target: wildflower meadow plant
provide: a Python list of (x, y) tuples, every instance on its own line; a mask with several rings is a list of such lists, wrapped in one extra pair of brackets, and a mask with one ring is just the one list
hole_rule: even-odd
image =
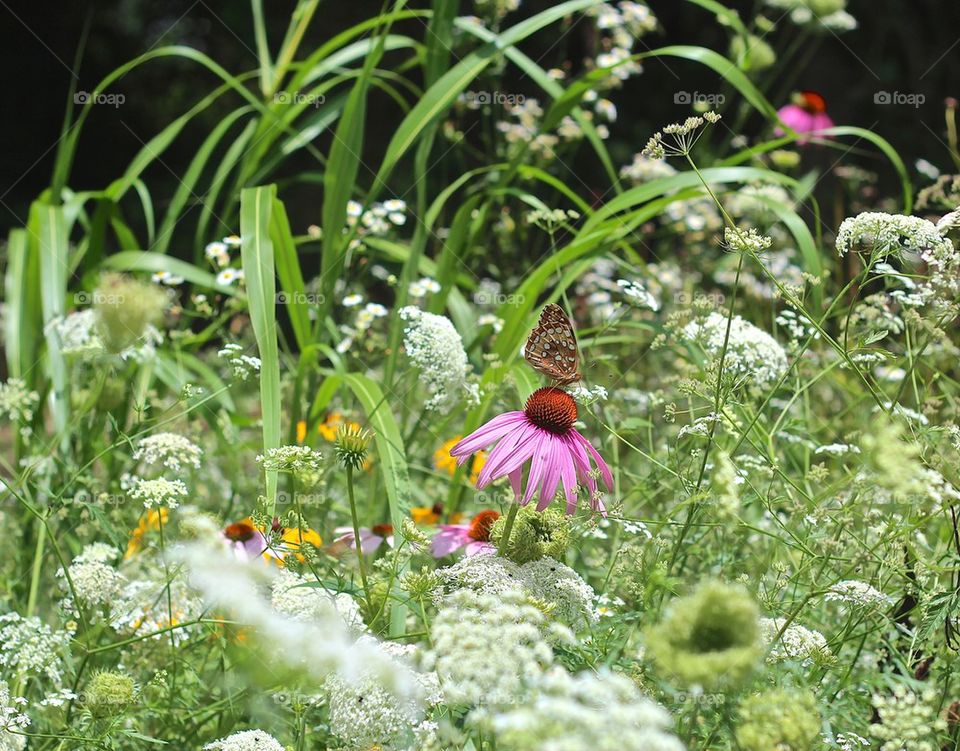
[[(960, 105), (950, 87), (952, 4), (909, 16), (842, 0), (765, 0), (761, 3), (495, 0), (376, 3), (251, 3), (250, 8), (203, 2), (165, 20), (165, 4), (64, 4), (53, 34), (39, 12), (8, 21), (25, 80), (44, 96), (16, 97), (20, 74), (6, 83), (22, 112), (1, 127), (33, 129), (5, 149), (0, 321), (0, 751), (308, 751), (944, 751), (960, 744), (960, 328)], [(49, 75), (48, 52), (71, 63), (74, 79)], [(64, 96), (67, 110), (52, 129), (42, 116)], [(898, 54), (865, 40), (893, 38)]]

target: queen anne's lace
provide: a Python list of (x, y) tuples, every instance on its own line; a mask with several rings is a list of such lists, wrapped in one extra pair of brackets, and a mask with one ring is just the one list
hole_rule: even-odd
[(276, 738), (261, 730), (249, 730), (236, 733), (208, 744), (203, 747), (207, 751), (284, 751), (284, 748)]
[(471, 368), (460, 336), (448, 318), (425, 312), (413, 306), (408, 306), (400, 309), (400, 316), (407, 324), (404, 329), (404, 346), (408, 355), (414, 364), (419, 369), (429, 397), (425, 405), (428, 410), (439, 410), (451, 407), (460, 398), (473, 405), (478, 402), (478, 386), (469, 382)]

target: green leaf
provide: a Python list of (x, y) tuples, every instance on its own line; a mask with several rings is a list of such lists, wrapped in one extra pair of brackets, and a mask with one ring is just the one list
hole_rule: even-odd
[[(277, 339), (276, 306), (276, 287), (274, 249), (270, 234), (271, 217), (276, 194), (275, 185), (245, 188), (241, 193), (240, 212), (241, 240), (241, 256), (245, 277), (250, 315), (261, 362), (260, 376), (263, 446), (264, 452), (279, 447), (281, 435), (281, 402), (279, 357)], [(272, 517), (275, 510), (278, 478), (275, 470), (265, 471), (267, 508), (268, 517)]]

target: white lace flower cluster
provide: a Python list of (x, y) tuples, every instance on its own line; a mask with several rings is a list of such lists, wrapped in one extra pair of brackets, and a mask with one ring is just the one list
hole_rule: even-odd
[(283, 745), (271, 735), (259, 729), (238, 732), (205, 745), (203, 751), (284, 751)]
[(511, 706), (529, 700), (538, 677), (555, 661), (552, 648), (542, 634), (546, 620), (544, 614), (519, 593), (509, 592), (497, 595), (477, 593), (470, 589), (463, 589), (453, 594), (437, 614), (431, 629), (431, 650), (424, 656), (424, 667), (439, 674), (448, 704), (463, 706)]
[(772, 238), (760, 234), (755, 228), (736, 228), (726, 227), (724, 233), (724, 246), (733, 252), (753, 254), (759, 254), (770, 248), (772, 244)]
[[(739, 316), (734, 316), (730, 326), (729, 339), (724, 360), (724, 373), (737, 381), (745, 382), (751, 391), (761, 391), (773, 385), (787, 368), (787, 356), (781, 345), (768, 334)], [(723, 349), (728, 320), (725, 315), (713, 311), (705, 320), (690, 322), (683, 330), (684, 338), (701, 344), (709, 357), (718, 359)]]
[(150, 509), (155, 507), (173, 509), (179, 506), (180, 500), (188, 494), (187, 486), (180, 480), (168, 480), (162, 477), (153, 479), (136, 478), (130, 493), (130, 497), (143, 503), (145, 508)]
[(478, 403), (479, 397), (478, 385), (469, 381), (471, 368), (460, 336), (450, 320), (443, 316), (425, 312), (413, 306), (407, 306), (400, 310), (399, 315), (407, 324), (404, 329), (404, 347), (413, 364), (419, 369), (429, 397), (424, 408), (433, 411), (451, 408), (462, 398), (470, 405)]
[(951, 240), (945, 236), (949, 230), (920, 217), (889, 214), (878, 212), (866, 212), (846, 219), (842, 222), (836, 238), (836, 249), (841, 256), (861, 246), (869, 248), (881, 257), (913, 252), (929, 267), (930, 279), (917, 292), (923, 300), (954, 299), (960, 294), (960, 258)]
[(855, 580), (843, 580), (832, 586), (825, 596), (825, 601), (834, 601), (850, 604), (867, 609), (878, 609), (890, 606), (894, 600), (866, 582)]
[(9, 420), (17, 422), (21, 421), (28, 422), (33, 419), (34, 411), (39, 401), (39, 394), (27, 388), (26, 383), (20, 378), (11, 378), (4, 383), (0, 383), (0, 416), (6, 416)]
[(605, 35), (604, 48), (596, 57), (594, 62), (597, 68), (611, 68), (610, 75), (607, 79), (598, 83), (600, 87), (608, 88), (618, 85), (633, 75), (642, 72), (642, 67), (638, 62), (630, 59), (636, 40), (655, 30), (657, 26), (657, 19), (645, 3), (622, 1), (615, 5), (611, 3), (600, 3), (588, 9), (587, 13), (594, 16), (597, 29)]
[(651, 136), (641, 154), (649, 159), (660, 160), (668, 156), (687, 156), (704, 132), (703, 128), (705, 124), (716, 124), (722, 117), (711, 110), (700, 116), (690, 116), (682, 123), (676, 123), (668, 124)]
[(946, 721), (938, 716), (937, 703), (939, 697), (934, 689), (928, 689), (921, 696), (902, 686), (896, 686), (892, 695), (875, 694), (872, 698), (872, 703), (880, 719), (879, 723), (870, 726), (870, 734), (881, 742), (880, 751), (937, 751), (941, 747), (936, 735), (948, 729)]
[(322, 453), (307, 446), (291, 445), (286, 445), (266, 450), (266, 454), (257, 456), (256, 461), (261, 464), (266, 471), (273, 471), (293, 473), (318, 472), (322, 470)]
[(196, 469), (200, 468), (203, 452), (201, 448), (184, 436), (168, 432), (164, 432), (151, 435), (140, 440), (133, 454), (133, 459), (149, 464), (160, 465), (174, 471), (181, 471), (186, 465)]
[(133, 632), (143, 636), (150, 635), (157, 639), (167, 636), (176, 644), (187, 639), (190, 634), (186, 628), (173, 628), (196, 620), (203, 612), (203, 604), (182, 577), (178, 576), (167, 583), (161, 575), (146, 574), (140, 578), (128, 581), (110, 608), (110, 624), (116, 631)]
[(596, 621), (595, 592), (573, 569), (549, 557), (519, 565), (507, 559), (492, 555), (464, 557), (453, 565), (438, 571), (447, 593), (467, 589), (478, 593), (498, 596), (516, 593), (549, 605), (551, 619), (577, 631)]
[(9, 731), (23, 732), (30, 724), (30, 719), (25, 710), (28, 700), (19, 696), (11, 696), (8, 684), (0, 679), (0, 751), (22, 751), (26, 744), (26, 737)]
[[(69, 590), (69, 584), (72, 583), (71, 598), (73, 594), (87, 605), (96, 606), (110, 605), (118, 598), (127, 581), (126, 577), (115, 569), (112, 564), (119, 552), (111, 546), (103, 543), (94, 543), (84, 547), (80, 555), (76, 556), (68, 567), (69, 581), (63, 569), (57, 570), (57, 576), (62, 579), (61, 585)], [(75, 608), (73, 602), (68, 598), (62, 602), (65, 609), (72, 612)]]
[(819, 632), (794, 623), (788, 626), (778, 640), (777, 636), (786, 623), (785, 618), (761, 618), (760, 625), (762, 639), (770, 646), (766, 662), (773, 663), (791, 660), (799, 661), (804, 665), (827, 662), (832, 658), (826, 638)]
[(538, 681), (536, 699), (530, 704), (516, 706), (494, 717), (493, 724), (498, 749), (517, 751), (536, 748), (564, 751), (682, 751), (684, 745), (669, 732), (671, 716), (661, 707), (643, 695), (631, 680), (606, 671), (573, 675), (558, 667), (546, 672)]
[(53, 629), (35, 616), (23, 617), (14, 611), (0, 616), (0, 666), (5, 674), (25, 673), (44, 676), (57, 686), (62, 682), (62, 671), (70, 650), (71, 635), (65, 631)]
[[(401, 748), (408, 746), (423, 715), (424, 707), (434, 706), (443, 699), (436, 674), (411, 671), (420, 689), (415, 695), (401, 696), (387, 689), (375, 671), (365, 670), (358, 675), (350, 678), (333, 674), (325, 682), (323, 691), (328, 706), (330, 727), (333, 734), (350, 748), (396, 747)], [(405, 661), (416, 648), (411, 645), (393, 645), (377, 642), (373, 637), (363, 637), (362, 641), (374, 648), (378, 648), (401, 669), (410, 669)]]
[(218, 351), (217, 355), (231, 369), (232, 377), (237, 380), (242, 381), (248, 379), (251, 375), (259, 372), (262, 364), (258, 357), (245, 354), (244, 349), (240, 344), (231, 341)]
[(795, 24), (833, 32), (842, 32), (854, 30), (858, 25), (857, 20), (845, 9), (847, 0), (766, 0), (766, 5), (773, 8), (789, 11), (790, 20)]
[(382, 202), (376, 202), (367, 207), (354, 200), (350, 200), (347, 205), (346, 224), (348, 228), (353, 229), (357, 234), (350, 244), (351, 249), (359, 248), (362, 244), (362, 238), (366, 236), (383, 236), (387, 234), (395, 227), (401, 226), (406, 223), (406, 203), (399, 199), (392, 199)]
[(348, 593), (333, 594), (317, 582), (283, 568), (271, 583), (271, 604), (276, 611), (296, 619), (307, 621), (315, 621), (330, 618), (331, 608), (336, 612), (347, 626), (358, 635), (366, 629), (358, 604)]

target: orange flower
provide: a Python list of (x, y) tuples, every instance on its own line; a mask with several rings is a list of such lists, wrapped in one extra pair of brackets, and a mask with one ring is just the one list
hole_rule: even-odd
[(306, 438), (307, 430), (307, 423), (303, 420), (299, 420), (296, 425), (296, 441), (298, 444), (302, 444)]
[(128, 560), (143, 548), (143, 539), (147, 532), (159, 530), (161, 523), (166, 524), (169, 516), (169, 509), (165, 508), (162, 508), (149, 511), (141, 517), (137, 527), (131, 531), (131, 535), (128, 544), (123, 560)]
[(332, 442), (335, 440), (337, 431), (344, 422), (343, 415), (338, 412), (330, 412), (327, 416), (323, 423), (318, 426), (318, 431), (325, 441)]
[[(415, 507), (410, 510), (413, 521), (417, 524), (426, 526), (437, 524), (442, 517), (444, 508), (442, 503), (439, 502), (430, 507)], [(451, 519), (451, 523), (457, 524), (462, 517), (462, 513), (457, 512)]]
[[(438, 471), (445, 472), (452, 476), (457, 468), (457, 463), (455, 458), (450, 455), (450, 450), (461, 440), (462, 436), (457, 436), (443, 443), (441, 447), (434, 452), (433, 459), (434, 466)], [(471, 468), (470, 483), (476, 484), (479, 474), (487, 460), (487, 453), (479, 450), (475, 455)]]

